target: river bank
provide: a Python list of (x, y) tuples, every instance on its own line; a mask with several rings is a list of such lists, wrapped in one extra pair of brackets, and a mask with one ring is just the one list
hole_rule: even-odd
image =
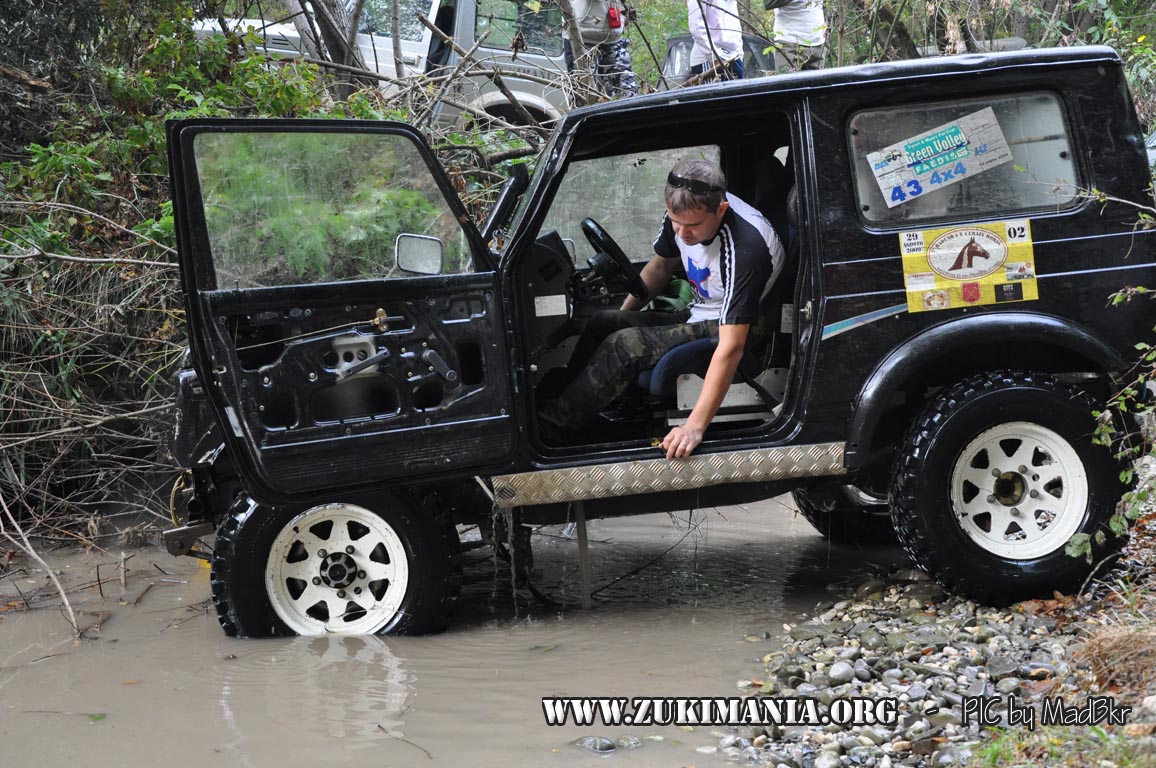
[(1156, 522), (1150, 516), (1138, 522), (1121, 561), (1079, 596), (1029, 601), (998, 610), (947, 595), (919, 571), (901, 567), (861, 583), (846, 599), (818, 606), (804, 622), (784, 626), (781, 648), (764, 655), (759, 673), (737, 683), (743, 694), (781, 698), (811, 697), (825, 704), (840, 698), (864, 697), (875, 702), (891, 700), (896, 714), (892, 722), (850, 726), (742, 727), (713, 732), (719, 741), (698, 750), (750, 764), (792, 768), (814, 768), (971, 765), (1156, 766), (1156, 626), (1152, 621), (1156, 607)]

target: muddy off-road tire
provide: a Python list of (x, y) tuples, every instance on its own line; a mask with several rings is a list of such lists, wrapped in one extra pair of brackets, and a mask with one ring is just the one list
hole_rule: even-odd
[(444, 630), (462, 585), (459, 542), (455, 527), (432, 499), (412, 500), (393, 493), (368, 501), (327, 503), (304, 508), (269, 508), (240, 496), (218, 531), (211, 572), (212, 598), (225, 634), (242, 637), (343, 634), (426, 634)]
[(805, 488), (796, 490), (792, 494), (800, 513), (818, 532), (835, 544), (857, 547), (894, 546), (897, 542), (887, 500), (877, 498), (853, 485), (833, 479), (826, 479)]
[(897, 456), (891, 492), (893, 522), (900, 542), (911, 558), (949, 591), (995, 606), (1079, 588), (1094, 566), (1085, 559), (1065, 554), (1065, 546), (1074, 534), (1107, 533), (1105, 543), (1093, 546), (1093, 564), (1123, 545), (1122, 537), (1113, 536), (1106, 526), (1125, 487), (1119, 482), (1118, 465), (1107, 447), (1092, 444), (1094, 404), (1082, 391), (1045, 374), (1007, 371), (974, 376), (939, 393), (913, 423)]

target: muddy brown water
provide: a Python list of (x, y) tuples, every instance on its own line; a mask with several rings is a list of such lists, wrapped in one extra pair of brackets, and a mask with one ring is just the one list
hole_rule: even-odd
[[(150, 549), (132, 552), (123, 589), (109, 555), (48, 553), (69, 584), (84, 626), (108, 611), (95, 639), (73, 644), (66, 622), (54, 608), (0, 612), (0, 767), (49, 766), (393, 766), (647, 766), (724, 765), (722, 757), (695, 753), (695, 747), (717, 744), (709, 729), (545, 726), (542, 696), (735, 696), (735, 681), (756, 676), (782, 625), (857, 583), (879, 566), (902, 562), (897, 551), (862, 552), (830, 547), (791, 508), (787, 497), (758, 504), (670, 516), (655, 515), (590, 523), (594, 589), (657, 559), (642, 571), (598, 592), (591, 611), (512, 601), (505, 564), (495, 564), (485, 548), (468, 553), (463, 597), (449, 632), (425, 638), (346, 637), (239, 640), (224, 637), (208, 602), (208, 572), (193, 561)], [(577, 545), (550, 527), (534, 538), (536, 588), (555, 601), (572, 607), (578, 603)], [(601, 758), (570, 745), (581, 736), (602, 735), (614, 739), (629, 734), (641, 738), (643, 747)], [(42, 574), (17, 573), (0, 580), (0, 596), (43, 584)], [(97, 562), (102, 565), (104, 599), (91, 584)]]

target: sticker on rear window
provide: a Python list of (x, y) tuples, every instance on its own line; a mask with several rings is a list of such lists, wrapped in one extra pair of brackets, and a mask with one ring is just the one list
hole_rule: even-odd
[(899, 233), (909, 313), (1017, 301), (1037, 300), (1038, 294), (1030, 220), (1022, 219), (1009, 221), (905, 232)]
[(1012, 154), (992, 107), (981, 110), (866, 155), (888, 208), (892, 208), (916, 198), (1003, 164), (1012, 159)]

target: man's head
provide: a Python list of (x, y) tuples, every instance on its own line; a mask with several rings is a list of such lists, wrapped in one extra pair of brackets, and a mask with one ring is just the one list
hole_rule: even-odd
[(705, 160), (690, 159), (677, 162), (668, 175), (665, 191), (665, 199), (668, 215), (676, 235), (688, 245), (695, 245), (712, 239), (717, 233), (729, 205), (725, 198), (725, 176), (716, 164)]

